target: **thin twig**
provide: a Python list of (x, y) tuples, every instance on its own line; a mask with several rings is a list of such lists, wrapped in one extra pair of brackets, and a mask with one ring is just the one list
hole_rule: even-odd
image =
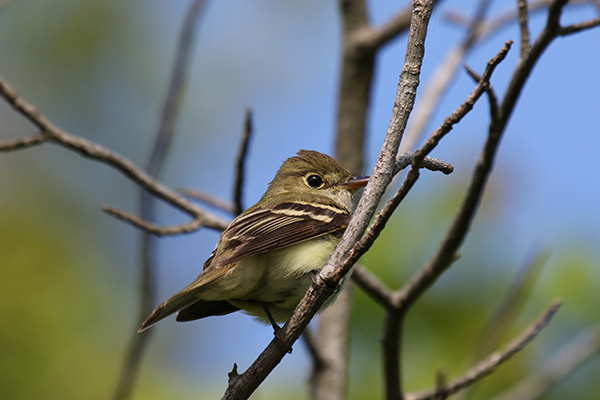
[(530, 34), (528, 24), (528, 7), (527, 0), (517, 0), (518, 6), (518, 17), (520, 29), (520, 52), (521, 58), (525, 57), (529, 51), (531, 46), (530, 41)]
[[(528, 344), (532, 341), (551, 320), (562, 303), (557, 301), (552, 304), (520, 335), (512, 341), (503, 349), (493, 353), (475, 365), (462, 377), (453, 381), (445, 386), (442, 390), (448, 395), (452, 395), (472, 385), (491, 373), (501, 365), (523, 349)], [(415, 394), (406, 394), (405, 400), (433, 400), (439, 388), (431, 391)]]
[[(490, 114), (490, 124), (495, 124), (499, 117), (499, 109), (497, 96), (494, 89), (492, 85), (490, 84), (487, 91), (487, 95), (489, 104)], [(465, 65), (465, 69), (469, 75), (473, 78), (475, 82), (479, 82), (481, 80), (481, 76), (478, 74), (467, 65)]]
[(353, 281), (373, 299), (385, 308), (392, 308), (394, 304), (393, 301), (393, 291), (382, 281), (376, 276), (361, 266), (355, 266), (352, 276)]
[[(454, 167), (450, 164), (445, 162), (438, 159), (433, 158), (426, 156), (422, 161), (419, 168), (424, 168), (434, 172), (439, 171), (446, 175), (450, 174), (454, 171)], [(409, 151), (405, 153), (398, 156), (395, 163), (394, 170), (394, 174), (396, 174), (409, 166), (413, 163), (415, 155), (414, 153)]]
[(559, 33), (560, 36), (565, 36), (571, 34), (576, 33), (599, 26), (600, 26), (600, 18), (596, 18), (589, 21), (587, 21), (560, 28)]
[[(511, 23), (519, 18), (519, 12), (517, 8), (514, 8), (506, 12), (500, 14), (480, 27), (478, 34), (478, 40), (480, 43)], [(449, 22), (466, 28), (470, 25), (471, 21), (470, 19), (460, 14), (453, 12), (446, 12), (444, 19)], [(535, 0), (528, 3), (528, 14), (530, 18), (535, 13), (539, 13), (546, 10), (552, 0)], [(589, 4), (591, 0), (572, 0), (567, 4), (570, 9), (580, 6), (585, 6)], [(591, 1), (596, 4), (600, 3), (598, 0)]]
[[(489, 80), (495, 68), (506, 57), (512, 42), (507, 42), (497, 55), (489, 61), (485, 72), (475, 89), (463, 104), (449, 116), (439, 128), (431, 134), (429, 138), (414, 157), (412, 167), (398, 191), (391, 199), (387, 201), (383, 208), (360, 241), (351, 250), (348, 259), (356, 261), (373, 243), (385, 226), (394, 211), (416, 182), (419, 176), (419, 167), (421, 162), (425, 157), (453, 127), (457, 123), (471, 110), (475, 102), (486, 90), (489, 86)], [(393, 294), (393, 310), (388, 310), (382, 341), (384, 363), (386, 374), (386, 399), (401, 398), (402, 392), (400, 353), (400, 338), (405, 314), (408, 309), (403, 290)], [(449, 265), (453, 258), (443, 260)]]
[(46, 134), (40, 133), (42, 134), (37, 134), (24, 138), (11, 141), (0, 142), (0, 152), (5, 152), (14, 151), (34, 146), (40, 144), (44, 142), (48, 139)]
[(246, 107), (244, 119), (244, 127), (236, 160), (236, 165), (234, 183), (233, 199), (235, 215), (239, 215), (244, 211), (243, 202), (243, 190), (245, 173), (245, 164), (248, 154), (249, 142), (253, 131), (252, 114), (252, 110)]
[(541, 398), (553, 387), (567, 376), (574, 372), (592, 357), (597, 355), (600, 351), (600, 323), (595, 324), (582, 331), (562, 347), (547, 361), (536, 371), (532, 373), (516, 385), (497, 396), (492, 400), (533, 400)]
[[(438, 251), (431, 261), (398, 295), (398, 307), (403, 316), (411, 306), (422, 295), (452, 263), (456, 257), (456, 253), (469, 229), (470, 223), (478, 206), (487, 178), (491, 171), (499, 143), (515, 104), (533, 67), (543, 52), (554, 38), (558, 36), (560, 28), (559, 20), (562, 9), (566, 3), (566, 0), (557, 0), (550, 3), (546, 26), (525, 57), (521, 59), (513, 74), (504, 98), (498, 109), (497, 118), (493, 118), (489, 128), (488, 138), (481, 156), (474, 171), (472, 180), (462, 205), (453, 222)], [(403, 322), (399, 322), (400, 327)]]
[(558, 20), (560, 15), (560, 11), (566, 0), (560, 0), (551, 4), (547, 25), (525, 58), (521, 60), (514, 73), (499, 112), (500, 117), (490, 128), (490, 134), (483, 154), (473, 176), (473, 180), (464, 203), (436, 256), (429, 265), (418, 277), (407, 285), (403, 295), (404, 301), (410, 303), (416, 300), (417, 293), (422, 293), (436, 280), (439, 275), (454, 260), (454, 253), (463, 239), (468, 228), (488, 175), (491, 170), (495, 152), (509, 117), (513, 109), (517, 99), (522, 90), (528, 75), (543, 51), (558, 34), (559, 28)]
[[(456, 258), (456, 253), (467, 233), (471, 222), (474, 216), (486, 182), (492, 167), (493, 161), (499, 142), (499, 135), (492, 129), (476, 168), (469, 188), (462, 205), (435, 256), (416, 278), (410, 281), (398, 295), (399, 304), (402, 304), (401, 308), (408, 309), (416, 299), (430, 287), (435, 281), (451, 264)], [(495, 67), (506, 55), (512, 42), (507, 42), (501, 52), (489, 62), (480, 82), (488, 81)], [(440, 140), (439, 135), (432, 134), (423, 147), (424, 149)], [(407, 181), (411, 174), (406, 177)]]
[(205, 204), (212, 207), (225, 211), (231, 214), (235, 215), (235, 205), (231, 202), (221, 198), (213, 195), (209, 193), (204, 192), (191, 188), (178, 188), (177, 191), (186, 196), (192, 199)]
[(443, 61), (438, 65), (429, 82), (424, 89), (422, 97), (416, 107), (412, 117), (405, 136), (400, 147), (400, 153), (413, 149), (417, 142), (421, 140), (432, 117), (443, 98), (443, 96), (453, 79), (462, 61), (478, 42), (480, 28), (484, 21), (485, 16), (489, 7), (490, 0), (481, 0), (478, 4), (474, 15), (469, 24), (466, 35), (462, 42), (447, 52)]
[(126, 212), (117, 208), (105, 205), (103, 205), (101, 210), (122, 221), (130, 224), (148, 233), (158, 237), (162, 236), (184, 234), (194, 232), (202, 227), (202, 222), (198, 218), (185, 223), (171, 226), (161, 226), (148, 222), (137, 216)]
[(487, 89), (489, 86), (489, 80), (493, 72), (497, 66), (506, 56), (511, 46), (511, 42), (507, 42), (497, 55), (489, 61), (485, 72), (481, 79), (476, 87), (466, 100), (449, 116), (444, 121), (430, 136), (429, 138), (413, 157), (412, 163), (413, 167), (409, 172), (404, 182), (396, 193), (391, 199), (387, 201), (383, 208), (365, 234), (351, 251), (346, 259), (352, 264), (358, 260), (368, 249), (381, 232), (394, 211), (407, 194), (419, 177), (419, 167), (426, 156), (453, 127), (457, 123), (472, 109), (475, 103)]
[[(195, 218), (202, 219), (202, 226), (222, 231), (228, 224), (227, 220), (212, 215), (172, 190), (157, 181), (131, 161), (100, 145), (69, 133), (55, 126), (33, 105), (25, 100), (4, 80), (0, 77), (0, 95), (17, 111), (38, 128), (46, 141), (63, 146), (83, 156), (103, 163), (117, 170), (140, 186), (166, 202)], [(7, 142), (12, 144), (13, 148), (7, 150), (15, 150), (19, 148), (19, 144), (14, 144), (19, 141)], [(31, 139), (35, 142), (42, 139)]]

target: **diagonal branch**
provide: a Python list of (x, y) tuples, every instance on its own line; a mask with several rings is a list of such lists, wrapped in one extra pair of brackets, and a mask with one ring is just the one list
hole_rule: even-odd
[(600, 18), (596, 18), (591, 20), (571, 25), (564, 27), (559, 28), (559, 35), (562, 36), (571, 35), (569, 34), (577, 33), (582, 31), (600, 26)]
[(532, 373), (516, 385), (510, 388), (496, 397), (492, 400), (532, 400), (541, 398), (545, 394), (557, 383), (576, 370), (592, 357), (596, 355), (600, 352), (600, 323), (596, 323), (578, 334), (561, 348), (538, 370)]
[(538, 336), (541, 331), (551, 320), (562, 303), (559, 301), (555, 301), (521, 334), (500, 351), (494, 352), (471, 368), (464, 376), (452, 382), (432, 391), (416, 394), (407, 394), (405, 400), (431, 400), (436, 399), (437, 392), (441, 390), (446, 396), (454, 394), (472, 385), (480, 380), (484, 377), (494, 372), (496, 368), (508, 360), (517, 353)]
[(199, 202), (215, 208), (219, 209), (231, 214), (235, 215), (235, 205), (229, 201), (214, 195), (191, 188), (182, 187), (177, 189), (180, 193), (190, 198)]
[(499, 63), (504, 59), (510, 48), (512, 42), (507, 42), (497, 55), (489, 61), (486, 70), (478, 84), (471, 94), (451, 115), (447, 117), (439, 128), (434, 131), (422, 147), (416, 152), (412, 162), (413, 166), (398, 191), (385, 205), (365, 234), (351, 251), (347, 259), (352, 265), (367, 251), (383, 229), (393, 212), (404, 198), (415, 183), (419, 176), (419, 167), (426, 156), (453, 127), (457, 123), (472, 109), (475, 103), (487, 89), (489, 86), (489, 81), (493, 72)]
[(227, 221), (208, 213), (176, 192), (158, 182), (131, 161), (104, 147), (80, 137), (71, 134), (55, 126), (33, 105), (22, 98), (4, 79), (0, 78), (0, 95), (18, 112), (40, 129), (41, 133), (37, 136), (10, 142), (0, 143), (0, 149), (6, 151), (15, 150), (44, 142), (50, 142), (58, 144), (84, 156), (103, 163), (119, 171), (138, 185), (161, 199), (191, 216), (200, 220), (200, 225), (206, 227), (219, 230), (223, 230), (227, 225)]
[(357, 210), (338, 246), (305, 295), (288, 321), (248, 370), (240, 375), (232, 371), (224, 399), (247, 399), (251, 394), (281, 360), (320, 307), (333, 292), (336, 285), (352, 266), (348, 263), (343, 264), (344, 256), (362, 234), (375, 210), (377, 204), (387, 186), (391, 182), (394, 162), (402, 134), (413, 105), (419, 80), (420, 69), (424, 55), (424, 46), (427, 28), (432, 9), (432, 2), (415, 0), (404, 66), (401, 75), (392, 118), (380, 156)]
[(353, 271), (352, 278), (355, 283), (373, 299), (376, 301), (386, 309), (393, 308), (394, 304), (393, 297), (393, 291), (382, 281), (378, 277), (359, 265), (356, 265)]
[(116, 208), (105, 205), (103, 205), (102, 210), (108, 214), (122, 221), (130, 224), (146, 232), (155, 236), (169, 236), (194, 232), (201, 228), (202, 224), (200, 220), (194, 219), (186, 223), (170, 226), (161, 226), (149, 222), (139, 217)]
[(449, 266), (453, 262), (457, 250), (461, 244), (467, 232), (476, 209), (488, 176), (491, 171), (496, 151), (509, 118), (533, 66), (550, 43), (560, 32), (559, 20), (562, 8), (567, 0), (559, 0), (551, 2), (546, 26), (525, 57), (521, 59), (514, 73), (498, 112), (498, 118), (494, 120), (489, 129), (489, 135), (481, 157), (474, 172), (470, 186), (462, 206), (437, 253), (432, 260), (422, 271), (419, 275), (407, 284), (398, 298), (399, 303), (404, 303), (403, 308), (408, 309), (420, 295), (426, 291)]
[(425, 134), (425, 130), (432, 118), (458, 69), (462, 61), (478, 42), (480, 29), (490, 4), (490, 0), (481, 0), (478, 4), (474, 16), (469, 24), (466, 35), (462, 42), (448, 51), (444, 59), (436, 68), (429, 82), (424, 89), (423, 93), (420, 100), (415, 109), (400, 149), (401, 152), (413, 149), (416, 144)]

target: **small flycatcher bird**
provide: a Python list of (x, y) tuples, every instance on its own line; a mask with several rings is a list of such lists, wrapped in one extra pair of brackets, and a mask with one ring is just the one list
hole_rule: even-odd
[(142, 324), (138, 332), (142, 332), (158, 321), (178, 311), (177, 321), (188, 321), (215, 315), (223, 315), (241, 310), (277, 327), (275, 323), (287, 320), (312, 283), (312, 277), (327, 261), (348, 224), (352, 214), (354, 193), (366, 184), (369, 178), (354, 176), (334, 159), (316, 151), (300, 150), (296, 156), (287, 159), (282, 165), (260, 201), (234, 219), (221, 235), (214, 251), (204, 264), (202, 273), (189, 285), (157, 307)]

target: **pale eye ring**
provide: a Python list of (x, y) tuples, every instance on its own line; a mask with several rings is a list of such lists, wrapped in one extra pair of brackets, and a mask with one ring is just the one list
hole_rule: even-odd
[(323, 180), (321, 176), (317, 174), (309, 174), (305, 179), (307, 185), (313, 188), (319, 188), (323, 186)]

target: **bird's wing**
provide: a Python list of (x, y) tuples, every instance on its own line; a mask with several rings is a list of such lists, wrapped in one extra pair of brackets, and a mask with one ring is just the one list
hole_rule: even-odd
[(256, 208), (241, 215), (233, 221), (223, 234), (220, 241), (219, 251), (211, 262), (205, 268), (221, 268), (251, 256), (278, 249), (346, 228), (352, 215), (349, 211), (334, 204), (316, 204), (290, 201), (281, 203), (272, 208)]

